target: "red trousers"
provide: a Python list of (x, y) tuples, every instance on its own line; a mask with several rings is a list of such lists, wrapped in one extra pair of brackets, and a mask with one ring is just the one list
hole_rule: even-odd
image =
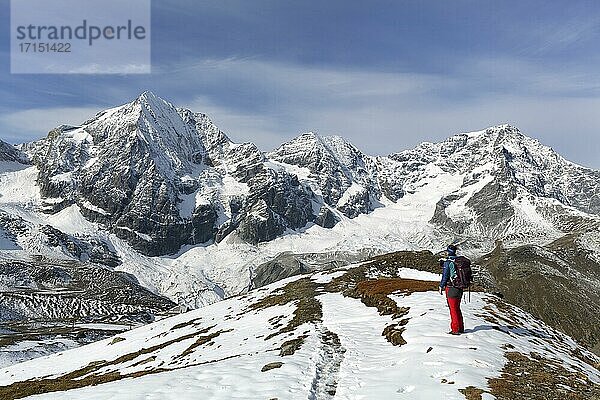
[(449, 288), (446, 286), (446, 292), (447, 302), (449, 307), (451, 320), (451, 331), (455, 333), (463, 333), (464, 329), (463, 317), (460, 308), (460, 304), (462, 297), (454, 298), (448, 296), (448, 292)]

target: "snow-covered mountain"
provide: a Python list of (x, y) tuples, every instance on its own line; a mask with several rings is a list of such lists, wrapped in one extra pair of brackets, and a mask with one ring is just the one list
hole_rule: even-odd
[(314, 219), (311, 192), (298, 184), (296, 177), (284, 171), (266, 168), (264, 155), (252, 144), (233, 144), (205, 115), (178, 108), (147, 91), (131, 103), (102, 112), (79, 126), (61, 126), (52, 131), (46, 139), (24, 146), (39, 169), (38, 183), (48, 211), (54, 213), (76, 204), (87, 219), (101, 224), (144, 254), (159, 255), (177, 252), (182, 246), (218, 241), (235, 230), (242, 239), (251, 243), (270, 240), (288, 230), (301, 228)]
[(564, 159), (551, 149), (524, 135), (515, 127), (501, 126), (476, 133), (459, 135), (437, 145), (423, 144), (415, 149), (391, 156), (397, 160), (410, 160), (415, 153), (425, 154), (436, 159), (433, 163), (445, 171), (456, 171), (463, 175), (461, 188), (445, 196), (438, 202), (433, 222), (467, 237), (494, 237), (509, 242), (538, 242), (540, 238), (547, 239), (548, 235), (559, 237), (568, 232), (597, 227), (600, 210), (600, 172), (576, 165)]
[[(342, 138), (305, 133), (266, 154), (250, 143), (234, 143), (204, 115), (177, 107), (147, 91), (131, 102), (102, 112), (77, 126), (59, 126), (41, 140), (15, 147), (0, 143), (0, 260), (35, 264), (37, 258), (69, 262), (135, 277), (140, 286), (185, 308), (198, 308), (292, 275), (365, 260), (375, 255), (400, 250), (439, 250), (450, 241), (461, 241), (464, 252), (483, 261), (505, 259), (490, 256), (492, 251), (508, 251), (524, 246), (536, 246), (545, 263), (558, 264), (561, 268), (542, 268), (539, 262), (527, 270), (543, 275), (551, 285), (561, 281), (556, 276), (571, 277), (589, 308), (576, 316), (585, 323), (589, 311), (600, 306), (595, 290), (595, 268), (600, 268), (600, 243), (596, 238), (600, 225), (600, 172), (573, 164), (512, 126), (502, 125), (471, 133), (459, 133), (440, 143), (424, 143), (415, 148), (385, 156), (368, 156)], [(549, 301), (542, 291), (531, 304), (515, 296), (510, 299), (551, 324), (554, 316), (542, 313)], [(585, 269), (575, 265), (573, 275), (562, 270), (573, 254), (586, 256)], [(489, 278), (492, 288), (507, 290), (500, 266), (485, 264), (499, 276)], [(569, 239), (571, 244), (563, 255), (554, 244)], [(591, 346), (600, 342), (600, 332), (584, 339)]]
[(592, 399), (600, 395), (600, 359), (579, 346), (572, 340), (524, 312), (492, 295), (475, 291), (464, 307), (466, 331), (460, 337), (448, 335), (448, 315), (444, 298), (436, 292), (438, 275), (387, 263), (369, 263), (333, 271), (289, 278), (256, 291), (136, 329), (83, 347), (16, 365), (0, 370), (0, 397), (7, 400), (19, 398), (52, 399), (130, 399), (134, 398), (183, 399), (209, 398), (214, 399), (386, 399), (395, 398), (428, 399), (436, 398), (455, 399), (495, 398), (500, 399)]
[(458, 235), (484, 239), (479, 245), (485, 247), (497, 239), (533, 240), (570, 231), (575, 224), (592, 222), (586, 216), (600, 214), (600, 173), (570, 163), (548, 148), (520, 133), (516, 128), (504, 125), (469, 134), (460, 134), (438, 144), (425, 143), (414, 149), (382, 157), (368, 156), (340, 137), (321, 137), (313, 133), (303, 134), (264, 156), (253, 144), (234, 144), (205, 115), (178, 108), (146, 91), (131, 103), (102, 112), (79, 126), (60, 126), (42, 140), (23, 147), (40, 171), (37, 180), (47, 212), (54, 213), (76, 204), (87, 219), (98, 223), (148, 256), (175, 253), (184, 245), (218, 242), (233, 233), (243, 241), (254, 243), (269, 241), (289, 231), (303, 229), (314, 223), (329, 229), (344, 217), (354, 218), (414, 193), (432, 179), (447, 181), (431, 222)]

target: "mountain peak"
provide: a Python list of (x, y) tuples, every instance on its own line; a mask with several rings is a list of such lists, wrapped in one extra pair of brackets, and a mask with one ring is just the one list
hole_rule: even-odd
[(358, 149), (347, 140), (339, 135), (331, 135), (323, 136), (313, 131), (309, 131), (300, 134), (288, 142), (284, 143), (277, 150), (273, 151), (276, 152), (280, 149), (288, 147), (297, 147), (299, 146), (305, 150), (316, 148), (320, 148), (330, 152), (344, 148), (346, 148), (358, 151)]
[(481, 137), (489, 138), (493, 136), (514, 134), (523, 135), (519, 129), (515, 126), (505, 123), (488, 127), (482, 130), (460, 133), (454, 136), (465, 136), (465, 135), (469, 138), (483, 138)]
[(142, 109), (151, 110), (167, 109), (171, 109), (175, 112), (176, 108), (173, 104), (149, 91), (144, 91), (134, 100), (133, 104), (138, 104), (142, 106)]
[(319, 134), (313, 131), (307, 131), (309, 132), (304, 132), (300, 134), (294, 138), (290, 141), (288, 143), (302, 142), (313, 143), (321, 143), (322, 141), (322, 136)]
[(149, 90), (145, 90), (136, 98), (139, 100), (147, 101), (151, 101), (164, 100), (158, 96), (151, 91)]

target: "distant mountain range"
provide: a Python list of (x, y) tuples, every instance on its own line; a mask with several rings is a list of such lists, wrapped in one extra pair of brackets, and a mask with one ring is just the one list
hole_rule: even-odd
[[(115, 310), (126, 319), (139, 321), (139, 311), (152, 315), (170, 310), (178, 303), (180, 309), (197, 308), (298, 273), (348, 264), (398, 250), (439, 252), (449, 242), (461, 242), (461, 249), (483, 267), (482, 282), (491, 291), (502, 291), (506, 298), (600, 353), (599, 285), (600, 253), (600, 171), (576, 165), (508, 124), (475, 132), (457, 134), (439, 143), (423, 143), (413, 149), (382, 156), (368, 156), (341, 137), (305, 133), (265, 154), (252, 143), (234, 144), (206, 115), (177, 107), (147, 91), (132, 102), (101, 112), (78, 126), (62, 125), (52, 130), (45, 139), (15, 147), (0, 141), (0, 297), (11, 300), (3, 310), (0, 319), (14, 323), (25, 316), (32, 303), (15, 300), (25, 289), (45, 298), (47, 307), (62, 310), (51, 318), (62, 321), (85, 318), (108, 323)], [(106, 286), (106, 295), (90, 289), (90, 270), (120, 283)], [(86, 291), (84, 311), (73, 312), (73, 287)], [(126, 305), (121, 294), (124, 289), (135, 294)]]
[[(303, 134), (266, 155), (251, 143), (234, 144), (205, 115), (178, 108), (148, 91), (131, 103), (102, 112), (79, 126), (60, 126), (42, 140), (21, 147), (40, 171), (37, 180), (46, 209), (53, 213), (75, 204), (89, 221), (99, 223), (146, 255), (174, 254), (184, 245), (221, 241), (232, 233), (242, 240), (253, 244), (272, 240), (290, 230), (300, 230), (313, 223), (330, 229), (343, 217), (354, 218), (414, 193), (425, 185), (431, 186), (431, 196), (443, 192), (430, 222), (464, 238), (517, 241), (534, 240), (572, 230), (573, 225), (596, 223), (600, 210), (600, 172), (578, 166), (565, 160), (553, 151), (506, 124), (475, 133), (456, 135), (441, 143), (423, 143), (416, 148), (382, 157), (368, 156), (340, 137), (321, 137), (313, 133)], [(6, 153), (13, 160), (23, 155)]]

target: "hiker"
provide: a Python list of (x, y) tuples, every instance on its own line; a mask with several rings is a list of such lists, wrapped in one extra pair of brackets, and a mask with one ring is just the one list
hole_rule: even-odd
[(468, 288), (472, 280), (472, 277), (470, 265), (471, 263), (469, 259), (463, 256), (457, 257), (457, 246), (451, 243), (447, 248), (447, 258), (441, 261), (443, 268), (442, 278), (439, 287), (440, 296), (445, 291), (451, 319), (451, 330), (447, 333), (457, 335), (464, 333), (464, 325), (460, 305), (464, 289)]

